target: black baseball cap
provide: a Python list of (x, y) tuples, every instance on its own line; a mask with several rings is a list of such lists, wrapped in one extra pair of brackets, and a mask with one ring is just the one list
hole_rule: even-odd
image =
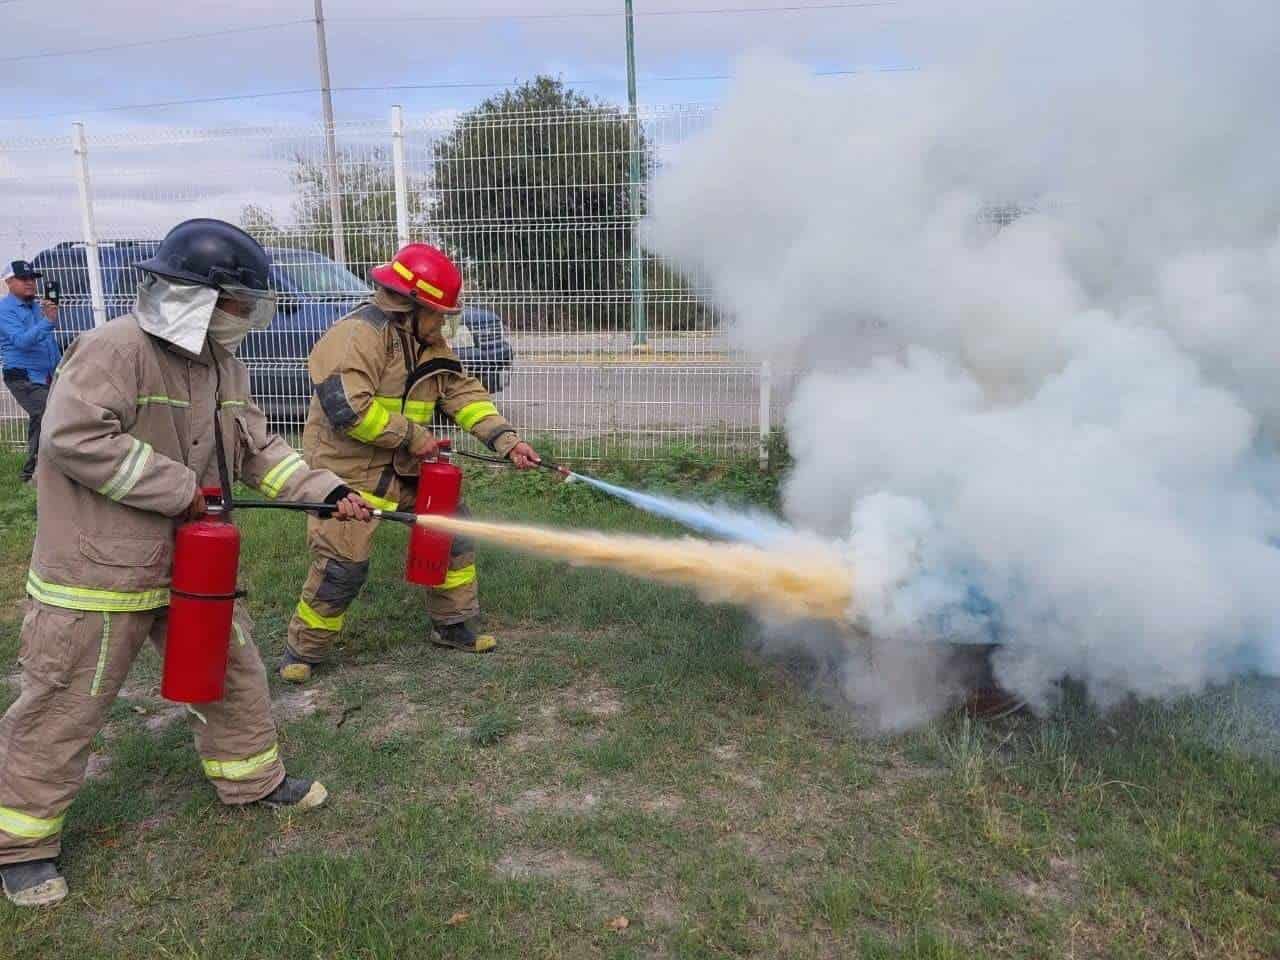
[(5, 272), (4, 279), (14, 278), (23, 279), (31, 279), (43, 277), (41, 272), (35, 270), (31, 262), (23, 260), (16, 260), (11, 262), (10, 267)]

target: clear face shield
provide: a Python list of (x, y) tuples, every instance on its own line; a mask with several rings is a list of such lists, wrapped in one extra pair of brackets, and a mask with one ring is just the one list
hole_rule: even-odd
[(230, 299), (232, 304), (223, 304), (223, 310), (244, 320), (247, 330), (264, 330), (269, 327), (276, 313), (278, 297), (276, 291), (255, 289), (229, 284), (225, 284), (218, 287), (219, 294)]
[(277, 299), (275, 292), (230, 285), (221, 285), (217, 290), (218, 299), (209, 321), (208, 337), (230, 352), (235, 353), (242, 342), (251, 331), (267, 329), (275, 315)]

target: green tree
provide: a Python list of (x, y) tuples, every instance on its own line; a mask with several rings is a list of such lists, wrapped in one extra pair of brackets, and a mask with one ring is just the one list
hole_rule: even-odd
[(584, 97), (553, 78), (542, 76), (486, 100), (460, 117), (449, 134), (435, 142), (431, 229), (464, 261), (469, 289), (486, 291), (520, 327), (573, 323), (594, 326), (623, 322), (629, 307), (632, 219), (643, 212), (633, 208), (630, 186), (631, 151), (640, 150), (642, 177), (652, 167), (648, 147), (620, 108)]
[[(357, 157), (350, 151), (340, 151), (338, 158), (340, 196), (346, 257), (345, 265), (363, 277), (371, 265), (388, 262), (397, 248), (394, 173), (390, 158), (384, 149), (376, 148)], [(289, 177), (294, 190), (291, 225), (280, 226), (268, 211), (256, 205), (246, 205), (241, 212), (241, 227), (265, 245), (314, 251), (333, 258), (332, 221), (326, 164), (320, 161), (298, 155)], [(424, 177), (410, 178), (408, 183), (407, 200), (411, 235), (421, 235), (425, 229), (427, 193)]]

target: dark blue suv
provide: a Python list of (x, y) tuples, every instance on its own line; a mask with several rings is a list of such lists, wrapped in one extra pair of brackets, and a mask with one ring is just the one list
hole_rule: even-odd
[[(269, 330), (251, 333), (237, 353), (249, 366), (253, 396), (274, 421), (297, 424), (305, 417), (312, 387), (304, 365), (311, 349), (327, 328), (369, 296), (369, 287), (352, 272), (328, 258), (310, 251), (267, 247), (272, 258), (271, 285), (279, 294), (277, 315)], [(55, 279), (61, 287), (62, 301), (57, 335), (63, 349), (75, 336), (93, 325), (86, 256), (83, 242), (65, 242), (41, 252), (32, 261), (46, 283)], [(455, 352), (467, 371), (481, 380), (492, 394), (504, 388), (514, 356), (500, 315), (481, 307), (465, 307), (461, 321), (471, 334), (471, 345), (457, 348)], [(141, 275), (134, 265), (154, 255), (159, 241), (127, 240), (99, 244), (107, 318), (117, 317), (131, 309)]]

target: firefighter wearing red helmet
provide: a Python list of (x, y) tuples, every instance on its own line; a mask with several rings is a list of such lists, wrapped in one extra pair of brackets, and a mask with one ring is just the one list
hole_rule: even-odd
[[(412, 243), (399, 250), (391, 261), (370, 271), (376, 290), (371, 299), (335, 324), (314, 347), (307, 362), (314, 392), (302, 440), (307, 462), (340, 475), (373, 505), (388, 510), (413, 510), (420, 461), (438, 446), (429, 426), (438, 411), (523, 470), (537, 465), (539, 457), (500, 413), (481, 381), (466, 374), (442, 333), (448, 317), (460, 313), (463, 282), (459, 269), (446, 254), (429, 244)], [(312, 565), (290, 624), (280, 676), (289, 682), (307, 682), (315, 665), (326, 658), (344, 624), (345, 614), (367, 579), (374, 524), (356, 526), (311, 518), (308, 525)], [(445, 584), (427, 590), (427, 608), (434, 629), (430, 640), (440, 646), (482, 653), (497, 645), (491, 636), (478, 634), (472, 626), (479, 614), (474, 547), (463, 538), (455, 538)]]

